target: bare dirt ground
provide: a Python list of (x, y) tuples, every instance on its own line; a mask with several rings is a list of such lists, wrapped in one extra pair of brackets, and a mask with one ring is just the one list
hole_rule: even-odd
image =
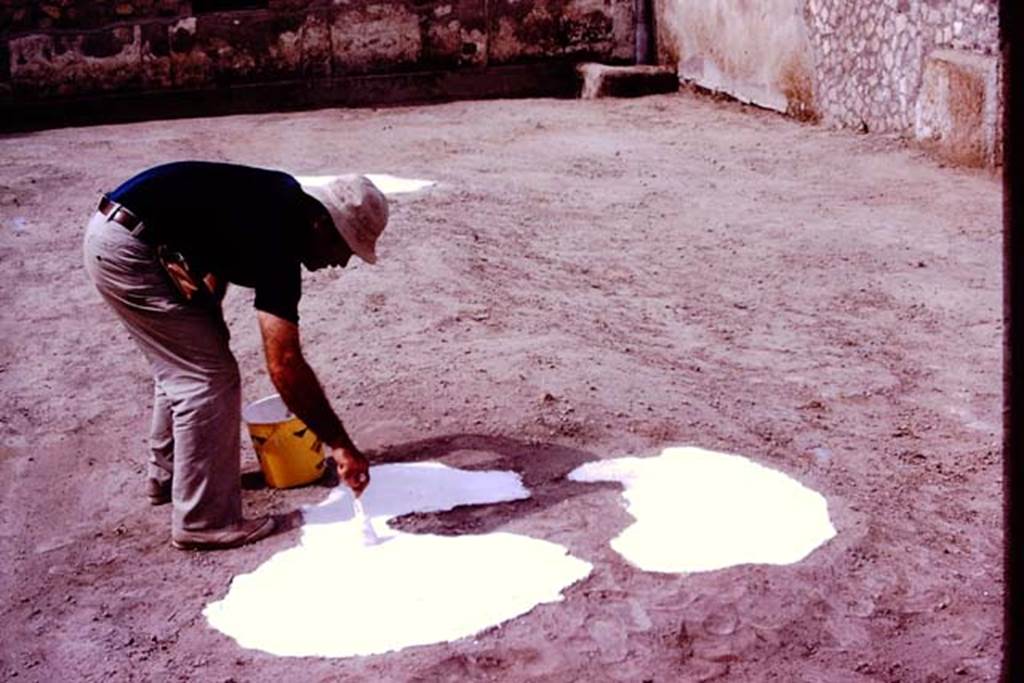
[[(0, 303), (2, 307), (0, 507), (0, 679), (21, 681), (646, 680), (910, 681), (991, 680), (997, 676), (1001, 641), (1000, 335), (1000, 185), (991, 175), (946, 168), (892, 141), (807, 127), (764, 112), (682, 94), (627, 101), (497, 101), (424, 107), (228, 117), (61, 130), (0, 138)], [(237, 551), (199, 555), (170, 548), (168, 507), (150, 508), (142, 496), (144, 443), (151, 388), (143, 358), (95, 294), (80, 264), (81, 234), (99, 193), (146, 166), (181, 158), (227, 160), (309, 173), (376, 172), (438, 180), (435, 190), (396, 199), (379, 266), (305, 275), (302, 326), (307, 354), (355, 437), (380, 462), (438, 459), (456, 467), (514, 469), (534, 492), (533, 500), (406, 518), (403, 527), (449, 533), (506, 530), (558, 542), (596, 568), (564, 598), (473, 638), (378, 656), (343, 660), (281, 658), (245, 649), (207, 626), (200, 610), (225, 594), (230, 580), (297, 542), (297, 530)], [(616, 486), (571, 484), (563, 476), (585, 460), (651, 454), (678, 443), (737, 453), (790, 474), (827, 497), (838, 535), (796, 566), (747, 566), (691, 576), (634, 570), (607, 546), (630, 521)], [(248, 290), (232, 289), (225, 306), (249, 401), (270, 393)], [(247, 513), (284, 512), (325, 497), (325, 487), (245, 491)], [(344, 586), (344, 567), (323, 567), (324, 592)], [(247, 448), (243, 467), (257, 467)]]

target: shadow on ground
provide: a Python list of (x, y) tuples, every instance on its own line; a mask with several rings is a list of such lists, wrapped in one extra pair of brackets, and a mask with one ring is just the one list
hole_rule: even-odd
[[(620, 489), (616, 483), (584, 483), (567, 481), (566, 475), (581, 464), (600, 459), (590, 452), (554, 443), (533, 442), (492, 435), (462, 433), (435, 437), (387, 446), (367, 453), (373, 465), (425, 462), (440, 462), (448, 466), (472, 471), (489, 470), (511, 471), (519, 474), (531, 495), (529, 499), (484, 505), (476, 504), (459, 506), (449, 511), (406, 514), (390, 521), (392, 527), (405, 532), (450, 535), (487, 533), (502, 528), (514, 519), (535, 514), (578, 495), (602, 488)], [(243, 488), (253, 490), (267, 487), (260, 472), (243, 474)], [(310, 486), (333, 488), (339, 484), (334, 466), (327, 466), (324, 477)], [(286, 530), (302, 523), (296, 512), (281, 520)]]

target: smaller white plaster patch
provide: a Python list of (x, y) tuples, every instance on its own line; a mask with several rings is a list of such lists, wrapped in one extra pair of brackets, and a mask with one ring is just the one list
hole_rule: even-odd
[(691, 447), (666, 448), (659, 456), (651, 458), (629, 457), (583, 464), (568, 475), (571, 480), (587, 482), (616, 481), (623, 483), (627, 509), (637, 521), (612, 540), (611, 546), (633, 565), (648, 571), (669, 572), (710, 571), (743, 564), (757, 563), (782, 565), (796, 563), (836, 534), (824, 497), (782, 473), (760, 465), (742, 457)]
[(345, 657), (378, 654), (407, 647), (460, 639), (528, 612), (540, 603), (561, 601), (561, 590), (589, 575), (592, 565), (571, 556), (561, 545), (509, 533), (451, 536), (403, 533), (389, 528), (386, 520), (410, 512), (444, 511), (459, 505), (493, 503), (530, 497), (517, 475), (510, 472), (457, 470), (435, 462), (372, 467), (372, 483), (360, 500), (379, 542), (368, 546), (348, 489), (335, 488), (324, 502), (305, 510), (301, 545), (278, 553), (252, 573), (235, 577), (225, 598), (208, 605), (204, 612), (210, 625), (235, 639), (240, 645), (283, 656)]
[[(416, 192), (436, 184), (436, 182), (431, 180), (402, 178), (387, 174), (364, 174), (384, 195), (389, 195)], [(294, 176), (299, 183), (303, 185), (316, 187), (325, 185), (338, 176), (334, 175), (321, 175), (317, 176)]]

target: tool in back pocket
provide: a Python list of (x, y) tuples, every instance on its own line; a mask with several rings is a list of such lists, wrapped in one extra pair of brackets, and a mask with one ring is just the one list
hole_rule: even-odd
[(157, 248), (158, 260), (173, 284), (185, 301), (193, 303), (206, 304), (215, 302), (213, 294), (207, 286), (204, 280), (195, 273), (181, 253), (162, 245)]

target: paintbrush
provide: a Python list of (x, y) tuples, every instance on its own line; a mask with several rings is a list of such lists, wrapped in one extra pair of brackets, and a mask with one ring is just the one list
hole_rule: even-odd
[(355, 497), (353, 502), (354, 512), (354, 517), (360, 528), (362, 541), (364, 546), (370, 546), (378, 544), (380, 540), (376, 533), (370, 520), (366, 515), (361, 501), (359, 497)]

